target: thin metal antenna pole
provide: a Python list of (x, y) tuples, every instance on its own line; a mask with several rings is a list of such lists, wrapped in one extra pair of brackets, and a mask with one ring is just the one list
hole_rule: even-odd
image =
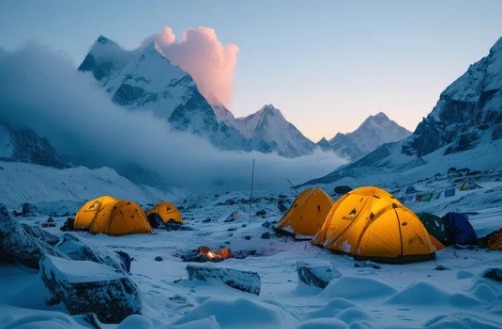
[(252, 168), (251, 186), (250, 194), (250, 198), (249, 203), (250, 201), (249, 212), (249, 218), (251, 218), (252, 210), (252, 199), (254, 184), (254, 173), (255, 163), (255, 159), (253, 159)]

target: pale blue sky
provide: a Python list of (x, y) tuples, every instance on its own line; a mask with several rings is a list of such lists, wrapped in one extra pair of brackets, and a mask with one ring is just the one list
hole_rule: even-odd
[(13, 1), (0, 0), (0, 48), (12, 49), (31, 39), (67, 53), (78, 66), (99, 34), (107, 36), (127, 49), (133, 49), (148, 36), (158, 32), (165, 26), (171, 27), (178, 38), (186, 28), (204, 26), (214, 28), (221, 42), (235, 44), (240, 48), (234, 76), (234, 94), (231, 109), (236, 116), (250, 115), (266, 104), (272, 103), (282, 111), (284, 116), (315, 142), (323, 136), (330, 138), (336, 133), (353, 131), (367, 116), (383, 111), (392, 119), (410, 130), (414, 130), (419, 121), (431, 111), (442, 91), (472, 64), (488, 54), (490, 48), (502, 35), (502, 1), (494, 0), (465, 1), (461, 0), (389, 1), (193, 1), (96, 1), (31, 0)]

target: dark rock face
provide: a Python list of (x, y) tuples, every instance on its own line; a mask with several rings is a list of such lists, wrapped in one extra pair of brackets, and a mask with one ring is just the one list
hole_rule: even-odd
[(192, 265), (187, 265), (186, 269), (191, 280), (195, 279), (203, 281), (206, 281), (210, 279), (215, 279), (233, 288), (243, 291), (259, 295), (261, 288), (261, 280), (258, 273), (238, 270), (229, 268), (211, 267)]
[(139, 314), (141, 310), (141, 300), (138, 288), (124, 272), (115, 270), (109, 266), (88, 261), (77, 261), (67, 260), (56, 257), (46, 256), (40, 262), (42, 280), (57, 301), (63, 302), (71, 315), (94, 313), (102, 323), (119, 323), (132, 314)]
[(499, 282), (502, 282), (502, 268), (493, 268), (488, 270), (483, 273), (483, 277)]
[(62, 168), (70, 166), (65, 161), (61, 159), (54, 149), (46, 139), (39, 136), (33, 131), (28, 129), (16, 130), (4, 124), (0, 123), (0, 129), (5, 130), (10, 139), (10, 143), (13, 148), (11, 156), (4, 158), (0, 158), (1, 160), (32, 163), (36, 164), (58, 168)]
[(342, 275), (328, 263), (316, 264), (312, 264), (304, 262), (297, 262), (297, 273), (300, 281), (308, 285), (317, 287), (324, 288), (328, 285), (331, 280), (337, 278), (341, 277)]
[(489, 135), (492, 141), (502, 138), (502, 74), (499, 68), (502, 61), (502, 38), (491, 49), (489, 55), (469, 67), (468, 71), (450, 85), (440, 96), (439, 100), (432, 112), (419, 124), (413, 135), (407, 143), (403, 144), (402, 152), (408, 155), (423, 156), (449, 144), (444, 154), (460, 152), (473, 148), (482, 140), (484, 135)]
[(48, 244), (43, 241), (38, 239), (30, 234), (31, 228), (27, 231), (16, 219), (12, 218), (6, 207), (0, 204), (0, 255), (6, 260), (15, 261), (32, 268), (38, 268), (40, 259), (47, 255), (66, 257), (58, 251), (54, 249)]

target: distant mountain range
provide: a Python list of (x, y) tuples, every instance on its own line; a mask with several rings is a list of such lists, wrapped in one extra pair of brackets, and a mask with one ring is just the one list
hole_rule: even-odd
[(307, 138), (293, 125), (285, 120), (281, 113), (271, 105), (264, 106), (261, 110), (248, 117), (235, 119), (231, 112), (222, 106), (212, 107), (199, 91), (196, 84), (190, 75), (169, 61), (155, 42), (151, 42), (148, 46), (131, 51), (122, 50), (116, 43), (100, 35), (77, 70), (84, 72), (91, 72), (100, 85), (108, 92), (115, 103), (135, 110), (149, 110), (159, 117), (168, 121), (175, 130), (187, 131), (208, 139), (217, 148), (225, 150), (254, 150), (266, 153), (275, 152), (282, 156), (289, 157), (311, 154), (316, 145)]
[[(98, 85), (108, 93), (112, 102), (133, 111), (149, 111), (161, 119), (167, 121), (174, 130), (192, 133), (208, 140), (219, 149), (230, 150), (258, 151), (265, 153), (275, 153), (281, 156), (290, 158), (312, 154), (319, 147), (332, 151), (350, 160), (360, 157), (387, 140), (399, 139), (404, 130), (382, 113), (369, 117), (354, 133), (338, 134), (324, 145), (320, 141), (317, 145), (303, 135), (294, 125), (287, 121), (280, 111), (271, 104), (265, 105), (255, 113), (238, 119), (224, 106), (211, 106), (199, 91), (196, 84), (190, 75), (168, 61), (158, 46), (153, 42), (145, 47), (130, 51), (126, 51), (105, 37), (100, 36), (94, 44), (78, 69), (81, 73), (92, 75)], [(85, 165), (77, 160), (73, 163), (66, 162), (63, 154), (59, 155), (46, 139), (39, 136), (31, 130), (18, 130), (6, 123), (0, 123), (0, 160), (14, 162), (23, 162), (57, 168)], [(153, 184), (161, 179), (143, 169), (131, 164), (131, 168), (114, 168), (134, 182)]]
[(346, 134), (338, 133), (329, 141), (324, 138), (317, 143), (321, 148), (334, 150), (338, 154), (346, 158), (351, 161), (357, 160), (379, 147), (382, 144), (401, 140), (412, 134), (407, 130), (388, 118), (384, 113), (380, 112), (378, 114), (368, 117), (355, 131)]
[(326, 184), (354, 179), (368, 183), (387, 174), (398, 176), (415, 175), (415, 180), (421, 173), (425, 175), (434, 169), (436, 173), (445, 172), (451, 167), (457, 167), (488, 171), (502, 170), (502, 162), (499, 157), (502, 152), (502, 37), (490, 50), (488, 55), (470, 66), (466, 72), (443, 91), (438, 102), (432, 111), (417, 127), (413, 134), (399, 142), (385, 144), (357, 161), (342, 166), (325, 176), (310, 181), (301, 185)]
[[(265, 153), (275, 153), (285, 157), (294, 157), (312, 154), (317, 145), (307, 138), (292, 124), (285, 119), (281, 112), (272, 105), (266, 105), (255, 113), (243, 118), (237, 118), (222, 105), (211, 106), (199, 91), (195, 82), (189, 74), (170, 62), (157, 44), (152, 41), (148, 46), (131, 51), (125, 50), (104, 36), (100, 36), (91, 48), (78, 70), (82, 72), (90, 72), (98, 82), (111, 96), (112, 101), (119, 105), (136, 110), (149, 110), (159, 117), (168, 121), (175, 130), (187, 131), (208, 139), (213, 145), (222, 150), (240, 150), (249, 151), (253, 150)], [(358, 158), (385, 142), (397, 140), (407, 136), (405, 131), (382, 113), (368, 119), (354, 133), (345, 135), (339, 134), (329, 141), (329, 145), (317, 144), (351, 160)]]

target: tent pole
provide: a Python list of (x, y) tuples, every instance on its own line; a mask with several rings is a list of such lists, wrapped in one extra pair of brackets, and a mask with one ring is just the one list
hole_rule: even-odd
[(299, 194), (297, 190), (296, 190), (294, 186), (289, 179), (288, 177), (287, 180), (291, 186), (291, 188), (295, 193), (297, 197)]

